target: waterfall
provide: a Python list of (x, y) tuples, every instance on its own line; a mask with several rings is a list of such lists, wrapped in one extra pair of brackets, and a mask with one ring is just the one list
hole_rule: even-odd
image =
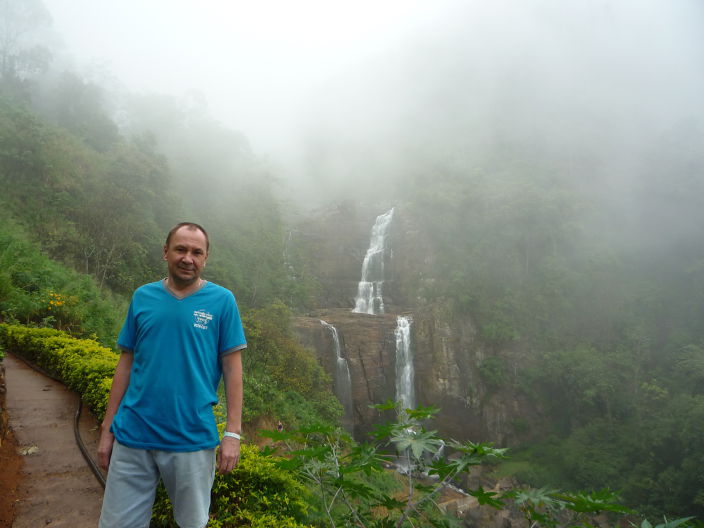
[(378, 314), (384, 313), (384, 305), (382, 295), (382, 286), (384, 279), (384, 261), (387, 229), (393, 217), (394, 207), (387, 212), (377, 217), (371, 232), (370, 244), (363, 262), (361, 279), (358, 286), (358, 291), (353, 312), (357, 313)]
[(446, 444), (444, 440), (440, 439), (440, 445), (437, 451), (432, 457), (432, 461), (436, 461), (441, 459), (444, 455), (444, 451), (446, 446)]
[(396, 345), (396, 401), (401, 403), (402, 409), (415, 408), (414, 378), (414, 369), (410, 335), (411, 321), (411, 317), (397, 316), (397, 326), (395, 331)]
[(343, 406), (346, 417), (351, 417), (352, 405), (351, 376), (347, 360), (342, 356), (339, 337), (337, 329), (332, 325), (320, 319), (321, 324), (331, 332), (334, 344), (334, 350), (336, 358), (335, 387), (335, 393)]

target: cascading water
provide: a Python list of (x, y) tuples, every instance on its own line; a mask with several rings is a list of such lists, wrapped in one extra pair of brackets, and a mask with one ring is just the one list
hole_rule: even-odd
[(410, 329), (412, 321), (410, 317), (402, 316), (397, 316), (397, 326), (395, 331), (396, 345), (396, 362), (395, 366), (396, 374), (396, 401), (400, 403), (403, 409), (413, 409), (415, 405), (414, 376), (413, 355), (412, 356)]
[[(412, 321), (410, 317), (402, 316), (397, 316), (397, 325), (395, 330), (396, 350), (395, 366), (396, 382), (396, 394), (395, 399), (400, 408), (400, 412), (404, 413), (405, 409), (415, 409), (414, 374), (413, 360), (411, 348), (410, 330)], [(410, 455), (410, 450), (407, 449), (398, 453), (399, 456), (396, 462), (396, 470), (403, 474), (411, 474), (415, 465)]]
[(379, 314), (384, 313), (384, 306), (382, 294), (382, 287), (384, 279), (384, 261), (386, 246), (386, 236), (388, 228), (393, 216), (394, 208), (377, 217), (371, 232), (370, 244), (363, 262), (361, 279), (358, 286), (358, 291), (355, 301), (354, 313)]
[(335, 393), (343, 406), (346, 417), (351, 417), (352, 409), (352, 401), (351, 378), (350, 372), (347, 360), (342, 355), (338, 331), (334, 326), (320, 319), (321, 324), (331, 332), (334, 344), (334, 351), (336, 356)]

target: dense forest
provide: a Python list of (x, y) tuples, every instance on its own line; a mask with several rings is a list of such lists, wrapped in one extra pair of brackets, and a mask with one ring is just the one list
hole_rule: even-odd
[[(626, 504), (650, 516), (704, 516), (704, 294), (704, 249), (700, 228), (704, 207), (704, 124), (700, 107), (687, 118), (657, 122), (635, 140), (623, 141), (625, 127), (612, 126), (620, 116), (609, 117), (569, 139), (525, 131), (503, 116), (490, 131), (481, 126), (487, 115), (461, 114), (467, 102), (451, 95), (443, 100), (441, 111), (465, 116), (449, 130), (446, 144), (419, 126), (398, 147), (402, 164), (385, 159), (360, 179), (372, 181), (386, 169), (391, 173), (377, 192), (352, 194), (332, 176), (320, 186), (321, 166), (310, 174), (309, 186), (337, 190), (319, 198), (330, 203), (356, 199), (401, 205), (427, 245), (428, 258), (415, 264), (416, 279), (403, 284), (404, 297), (419, 305), (441, 303), (476, 322), (482, 342), (496, 354), (486, 361), (483, 374), (489, 386), (509, 385), (529, 397), (541, 414), (534, 424), (517, 417), (515, 426), (530, 429), (530, 441), (513, 449), (512, 459), (501, 468), (533, 486), (619, 490)], [(19, 38), (48, 24), (49, 16), (39, 2), (4, 3), (0, 19), (0, 212), (0, 318), (5, 322), (56, 327), (81, 337), (93, 336), (112, 348), (132, 289), (164, 274), (160, 251), (168, 228), (184, 219), (204, 224), (210, 232), (213, 247), (206, 277), (233, 290), (243, 311), (248, 339), (245, 417), (251, 429), (283, 419), (294, 426), (337, 422), (342, 409), (331, 393), (331, 381), (291, 331), (290, 316), (315, 308), (320, 292), (314, 246), (288, 244), (289, 233), (317, 212), (288, 199), (291, 190), (271, 165), (251, 148), (245, 135), (220, 123), (199, 104), (164, 95), (125, 95), (118, 118), (104, 88), (52, 63), (50, 49)], [(326, 158), (350, 155), (351, 147), (330, 134), (315, 151)], [(430, 104), (404, 120), (403, 125), (423, 118)], [(413, 88), (434, 102), (438, 95), (420, 85)], [(405, 65), (385, 76), (400, 75)], [(518, 374), (509, 365), (522, 365)]]
[[(565, 168), (541, 166), (529, 158), (519, 166), (495, 166), (494, 170), (442, 174), (429, 193), (427, 187), (412, 197), (416, 220), (428, 231), (426, 239), (432, 241), (432, 270), (419, 268), (417, 288), (408, 294), (452, 303), (456, 312), (470, 314), (479, 324), (482, 338), (497, 354), (485, 362), (484, 381), (497, 387), (508, 383), (538, 404), (548, 420), (516, 420), (516, 424), (536, 440), (512, 455), (519, 477), (537, 485), (562, 486), (573, 489), (609, 487), (621, 490), (628, 503), (653, 512), (702, 514), (700, 502), (702, 453), (696, 440), (702, 435), (702, 337), (703, 251), (698, 231), (685, 224), (701, 215), (704, 135), (693, 136), (691, 131), (677, 133), (652, 147), (658, 158), (646, 161), (638, 180), (639, 208), (626, 215), (603, 200), (580, 191), (578, 185), (563, 176)], [(437, 279), (424, 285), (421, 276)]]

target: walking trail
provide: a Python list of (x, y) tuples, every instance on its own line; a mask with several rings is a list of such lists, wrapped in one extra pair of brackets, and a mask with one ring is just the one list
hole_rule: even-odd
[[(6, 524), (8, 520), (0, 518), (0, 528), (34, 528), (49, 527), (94, 528), (98, 525), (103, 489), (87, 465), (76, 444), (73, 425), (79, 397), (59, 383), (39, 373), (8, 353), (2, 362), (6, 370), (6, 403), (11, 433), (3, 445), (3, 466), (0, 471), (3, 488), (0, 493), (13, 495), (14, 523)], [(98, 436), (97, 421), (84, 407), (79, 427), (81, 436), (90, 454), (95, 457)], [(12, 435), (17, 446), (9, 461), (7, 446), (12, 444)], [(19, 472), (12, 471), (20, 457)]]

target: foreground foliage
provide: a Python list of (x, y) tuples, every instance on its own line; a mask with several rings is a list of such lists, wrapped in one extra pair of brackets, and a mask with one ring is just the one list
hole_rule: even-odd
[[(327, 527), (347, 526), (376, 528), (427, 527), (447, 528), (459, 525), (456, 517), (447, 514), (440, 505), (440, 495), (476, 466), (505, 458), (507, 451), (485, 443), (445, 441), (424, 425), (439, 410), (434, 408), (403, 409), (397, 421), (377, 428), (374, 435), (376, 444), (357, 445), (340, 429), (320, 426), (288, 432), (269, 431), (265, 435), (288, 446), (287, 457), (277, 462), (280, 467), (295, 472), (315, 496), (311, 520), (316, 526)], [(555, 490), (522, 488), (503, 490), (488, 490), (479, 485), (462, 491), (480, 505), (500, 509), (512, 508), (520, 513), (529, 528), (540, 526), (552, 527), (563, 526), (590, 528), (598, 526), (594, 518), (600, 514), (609, 514), (613, 523), (635, 518), (634, 512), (620, 504), (618, 494), (607, 489), (589, 493), (569, 493)], [(378, 485), (378, 476), (393, 466), (402, 474), (402, 485), (385, 489)], [(689, 519), (681, 519), (663, 526), (695, 525)], [(393, 402), (377, 406), (381, 410), (395, 409)], [(642, 520), (642, 528), (650, 527), (648, 520)]]

